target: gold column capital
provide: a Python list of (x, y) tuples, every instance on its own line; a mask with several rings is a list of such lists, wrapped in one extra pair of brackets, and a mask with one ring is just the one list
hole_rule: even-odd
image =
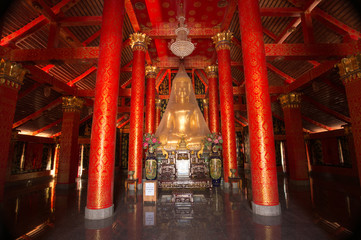
[(231, 42), (233, 37), (233, 33), (229, 31), (224, 32), (218, 33), (216, 35), (212, 37), (213, 42), (215, 45), (217, 51), (223, 49), (230, 49), (231, 45)]
[(23, 80), (25, 76), (25, 74), (30, 71), (23, 68), (21, 64), (19, 64), (2, 59), (1, 58), (0, 65), (0, 86), (3, 85), (9, 87), (16, 88), (14, 89), (19, 90), (21, 85), (23, 84)]
[(209, 100), (205, 98), (201, 101), (203, 101), (203, 105), (204, 107), (208, 107), (209, 103)]
[(152, 40), (150, 37), (143, 33), (134, 33), (130, 35), (130, 45), (133, 51), (137, 50), (146, 51), (151, 40)]
[(156, 108), (161, 108), (161, 99), (157, 98), (155, 100), (155, 104)]
[(82, 98), (78, 98), (74, 96), (64, 96), (66, 97), (62, 97), (63, 102), (62, 103), (62, 107), (64, 112), (71, 112), (80, 111), (83, 105), (84, 101)]
[(283, 94), (278, 97), (278, 98), (280, 101), (282, 108), (299, 108), (301, 105), (301, 98), (302, 94), (300, 93), (295, 92), (291, 92), (287, 94)]
[(206, 67), (205, 69), (206, 75), (207, 73), (208, 78), (217, 78), (218, 74), (218, 66), (214, 65), (210, 65)]
[(340, 63), (336, 64), (339, 70), (339, 74), (342, 80), (345, 85), (353, 80), (359, 78), (360, 80), (361, 76), (361, 54), (357, 54), (347, 58), (343, 58)]
[(159, 72), (159, 68), (156, 66), (151, 65), (147, 65), (145, 68), (146, 78), (156, 78), (157, 73)]

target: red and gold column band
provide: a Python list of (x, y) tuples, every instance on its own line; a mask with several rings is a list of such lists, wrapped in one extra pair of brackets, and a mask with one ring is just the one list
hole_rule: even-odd
[(219, 68), (215, 65), (210, 65), (205, 68), (205, 71), (208, 77), (208, 87), (209, 95), (209, 127), (211, 132), (214, 133), (218, 133), (220, 132), (219, 125), (219, 106), (218, 85), (218, 77), (217, 73)]
[(308, 172), (306, 151), (303, 132), (302, 119), (300, 107), (301, 107), (302, 94), (295, 92), (289, 92), (291, 93), (279, 95), (279, 99), (284, 113), (284, 120), (286, 133), (287, 151), (289, 170), (290, 179), (298, 181), (308, 181)]
[(224, 33), (219, 33), (212, 38), (214, 43), (215, 43), (218, 57), (219, 79), (219, 91), (220, 95), (221, 115), (221, 119), (223, 143), (223, 151), (224, 173), (224, 181), (228, 183), (228, 178), (231, 174), (230, 169), (237, 169), (236, 148), (235, 123), (234, 111), (233, 92), (231, 70), (231, 63), (230, 54), (231, 40), (233, 36), (231, 32), (222, 32)]
[(90, 158), (88, 180), (87, 205), (87, 209), (105, 209), (113, 206), (113, 192), (114, 170), (115, 153), (116, 131), (116, 122), (118, 99), (120, 69), (121, 65), (122, 33), (122, 28), (124, 17), (124, 0), (104, 0), (103, 14), (99, 50), (99, 55), (94, 105), (92, 126)]
[(156, 114), (155, 117), (155, 129), (156, 131), (160, 123), (161, 117), (161, 99), (157, 99), (159, 98), (155, 99)]
[(77, 176), (78, 166), (79, 153), (79, 149), (78, 140), (79, 134), (80, 112), (83, 106), (84, 101), (82, 98), (78, 98), (74, 96), (66, 96), (62, 98), (62, 108), (63, 112), (62, 129), (62, 133), (60, 137), (60, 145), (61, 149), (59, 159), (57, 182), (59, 184), (74, 184)]
[(156, 112), (155, 105), (155, 82), (156, 76), (159, 70), (156, 66), (151, 66), (147, 65), (145, 69), (147, 81), (146, 94), (146, 111), (145, 128), (145, 132), (148, 133), (155, 133), (155, 116)]
[(147, 47), (151, 40), (147, 35), (140, 33), (135, 33), (130, 35), (131, 45), (133, 49), (133, 64), (132, 77), (131, 100), (130, 132), (129, 137), (129, 150), (128, 167), (129, 171), (134, 171), (134, 177), (140, 184), (142, 181), (142, 162), (143, 150), (142, 146), (143, 134), (144, 106), (145, 79), (145, 52), (147, 49)]
[(3, 199), (4, 189), (6, 177), (8, 166), (7, 167), (8, 161), (9, 151), (11, 142), (12, 128), (16, 106), (18, 96), (18, 92), (20, 88), (23, 83), (23, 79), (27, 71), (22, 68), (19, 64), (8, 61), (1, 59), (0, 64), (0, 114), (1, 118), (0, 125), (0, 165), (0, 203)]
[(209, 127), (209, 103), (208, 99), (203, 99), (203, 113), (205, 121), (208, 127)]
[(342, 59), (340, 63), (337, 65), (339, 70), (339, 74), (345, 86), (346, 93), (351, 119), (352, 129), (352, 133), (353, 137), (356, 156), (357, 165), (360, 182), (361, 185), (361, 121), (361, 96), (360, 92), (361, 86), (361, 55), (360, 53), (350, 57)]
[(238, 3), (243, 59), (245, 78), (247, 106), (247, 110), (249, 126), (251, 157), (251, 163), (253, 203), (265, 206), (274, 206), (279, 205), (276, 167), (274, 139), (271, 106), (267, 76), (262, 26), (258, 0), (239, 0)]

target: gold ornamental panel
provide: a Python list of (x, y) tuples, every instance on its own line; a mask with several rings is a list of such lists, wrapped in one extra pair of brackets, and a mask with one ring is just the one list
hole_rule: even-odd
[(134, 33), (130, 35), (130, 45), (134, 52), (136, 50), (146, 51), (150, 43), (151, 39), (150, 37), (143, 33)]
[(208, 107), (209, 103), (209, 100), (205, 98), (206, 99), (201, 100), (203, 101), (203, 105), (204, 107)]
[(223, 49), (230, 49), (231, 45), (231, 41), (233, 37), (233, 33), (229, 31), (224, 32), (220, 33), (219, 33), (212, 37), (213, 43), (216, 45), (216, 49), (217, 51)]
[(66, 97), (62, 97), (63, 103), (62, 101), (62, 105), (63, 111), (68, 112), (80, 111), (83, 105), (84, 101), (82, 98), (78, 98), (74, 96), (64, 96)]
[(361, 78), (361, 54), (357, 54), (355, 55), (347, 58), (343, 58), (340, 63), (336, 64), (339, 69), (339, 74), (344, 84), (346, 84), (357, 78)]
[(292, 93), (284, 94), (280, 95), (278, 98), (280, 101), (282, 108), (299, 108), (301, 105), (301, 98), (302, 94), (300, 93), (294, 92), (290, 92)]
[(21, 85), (23, 84), (23, 81), (25, 74), (29, 71), (25, 69), (19, 64), (1, 59), (0, 64), (0, 85), (5, 85), (5, 86), (14, 88), (18, 90), (19, 90)]
[(157, 66), (147, 65), (145, 68), (145, 73), (147, 74), (145, 74), (147, 78), (156, 78), (157, 73), (159, 72), (159, 68)]
[(157, 98), (156, 100), (155, 98), (155, 104), (156, 108), (161, 108), (161, 99)]
[(214, 65), (210, 65), (206, 67), (205, 69), (206, 75), (207, 73), (208, 78), (217, 78), (218, 68), (218, 66)]

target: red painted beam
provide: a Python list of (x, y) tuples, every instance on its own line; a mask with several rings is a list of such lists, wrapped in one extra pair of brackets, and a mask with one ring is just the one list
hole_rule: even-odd
[(79, 26), (88, 26), (101, 25), (102, 21), (102, 16), (78, 16), (76, 17), (66, 17), (62, 18), (57, 22), (62, 26), (60, 27)]
[[(35, 3), (37, 2), (41, 7), (42, 8), (38, 11), (41, 13), (50, 21), (52, 22), (56, 22), (57, 21), (57, 17), (56, 15), (50, 7), (42, 0), (36, 0), (31, 2), (32, 6), (34, 6), (34, 2)], [(34, 8), (36, 9), (35, 6)]]
[[(272, 116), (281, 121), (284, 122), (284, 119), (280, 116), (274, 113), (272, 113)], [(303, 131), (306, 132), (312, 133), (313, 132), (307, 129), (303, 128)]]
[(40, 116), (44, 111), (49, 109), (50, 108), (56, 107), (58, 105), (62, 103), (62, 98), (60, 97), (49, 104), (40, 109), (26, 117), (20, 120), (13, 124), (13, 128), (15, 128), (34, 118), (36, 118)]
[[(11, 42), (15, 42), (24, 37), (38, 30), (42, 27), (49, 23), (49, 20), (43, 15), (41, 15), (27, 24), (25, 26), (18, 30), (1, 39), (0, 44), (0, 46), (4, 46), (9, 44)], [(76, 4), (79, 0), (63, 0), (52, 8), (51, 7), (52, 12), (56, 15), (60, 13), (60, 11), (64, 12)]]
[(312, 16), (316, 18), (332, 30), (342, 35), (344, 35), (348, 34), (355, 37), (360, 40), (361, 36), (361, 32), (358, 31), (348, 26), (322, 10), (318, 8), (317, 8), (313, 10), (312, 15)]
[(316, 107), (320, 110), (342, 121), (346, 123), (351, 123), (351, 118), (339, 113), (336, 111), (329, 108), (322, 104), (310, 97), (306, 95), (302, 95), (302, 99), (307, 102), (310, 103)]
[(124, 82), (121, 86), (121, 88), (125, 89), (123, 88), (125, 88), (130, 84), (131, 84), (132, 77), (129, 78), (129, 79)]
[[(234, 111), (243, 111), (243, 112), (247, 111), (247, 109), (246, 105), (242, 104), (234, 104)], [(249, 122), (247, 121), (246, 121), (247, 123)]]
[(239, 119), (235, 118), (235, 121), (244, 127), (248, 126), (241, 121)]
[(274, 72), (286, 80), (284, 81), (289, 84), (290, 83), (294, 82), (295, 80), (294, 78), (288, 75), (277, 68), (271, 64), (267, 62), (266, 61), (267, 68)]
[(38, 68), (34, 66), (30, 66), (26, 65), (23, 67), (27, 69), (30, 71), (30, 78), (40, 83), (46, 83), (52, 86), (53, 89), (59, 92), (71, 95), (76, 95), (76, 89), (72, 87), (71, 87), (52, 76)]
[(56, 121), (38, 130), (31, 133), (31, 135), (35, 136), (36, 135), (44, 131), (49, 129), (54, 126), (61, 123), (62, 121), (62, 119), (60, 119)]
[(99, 30), (96, 32), (82, 43), (84, 45), (82, 46), (86, 46), (88, 45), (92, 42), (98, 37), (100, 36), (101, 30)]
[(302, 26), (304, 41), (304, 43), (308, 44), (316, 42), (314, 40), (313, 28), (311, 14), (309, 13), (303, 13), (301, 17)]
[[(81, 120), (80, 119), (79, 125), (83, 123), (92, 117), (92, 114), (89, 115)], [(61, 132), (59, 132), (55, 134), (50, 137), (53, 138), (61, 135)]]
[(232, 20), (234, 14), (237, 8), (237, 2), (236, 0), (232, 0), (230, 1), (229, 2), (229, 6), (228, 4), (227, 10), (223, 19), (221, 26), (220, 32), (227, 30), (228, 30)]
[[(153, 39), (175, 39), (176, 37), (176, 33), (175, 35), (174, 29), (167, 28), (163, 28), (159, 28), (146, 30), (142, 31)], [(188, 37), (194, 39), (202, 39), (206, 38), (207, 39), (211, 37), (220, 32), (220, 28), (191, 28)], [(162, 26), (162, 24), (159, 25)]]
[(121, 128), (130, 122), (130, 119), (127, 120), (118, 126), (118, 128)]
[(260, 8), (260, 10), (261, 16), (265, 16), (280, 17), (300, 17), (303, 12), (303, 11), (297, 8), (291, 7), (289, 8)]
[(301, 22), (301, 18), (295, 18), (297, 19), (293, 19), (286, 27), (277, 38), (275, 41), (278, 44), (280, 44), (284, 42), (295, 30), (299, 25)]
[(98, 69), (94, 66), (92, 67), (82, 74), (71, 81), (68, 82), (67, 85), (72, 86), (76, 83), (78, 82), (92, 73)]
[(346, 95), (345, 87), (343, 85), (339, 85), (332, 82), (328, 79), (323, 79), (322, 81), (327, 84), (327, 85), (340, 93), (344, 95)]
[(295, 90), (302, 86), (303, 86), (309, 83), (316, 78), (327, 72), (332, 69), (337, 62), (338, 61), (329, 61), (319, 65), (319, 66), (312, 69), (297, 79), (291, 84), (287, 86), (285, 90), (286, 90), (287, 93)]
[(125, 0), (125, 6), (126, 12), (129, 18), (134, 30), (134, 32), (139, 32), (140, 30), (140, 29), (135, 12), (134, 11), (133, 6), (130, 0)]
[(274, 41), (278, 38), (277, 37), (274, 33), (267, 29), (268, 28), (263, 27), (263, 32)]
[(303, 115), (302, 114), (302, 119), (304, 119), (304, 120), (309, 122), (319, 127), (327, 130), (330, 131), (334, 130), (334, 129), (330, 127), (325, 125), (313, 120), (310, 118)]

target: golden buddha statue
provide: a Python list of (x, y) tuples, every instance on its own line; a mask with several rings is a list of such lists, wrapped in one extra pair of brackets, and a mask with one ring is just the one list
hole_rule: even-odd
[(185, 139), (188, 146), (200, 145), (205, 136), (210, 133), (207, 125), (197, 103), (190, 79), (185, 70), (183, 65), (181, 65), (177, 74), (173, 82), (170, 98), (162, 119), (155, 135), (159, 138), (163, 146), (176, 146), (181, 139)]

